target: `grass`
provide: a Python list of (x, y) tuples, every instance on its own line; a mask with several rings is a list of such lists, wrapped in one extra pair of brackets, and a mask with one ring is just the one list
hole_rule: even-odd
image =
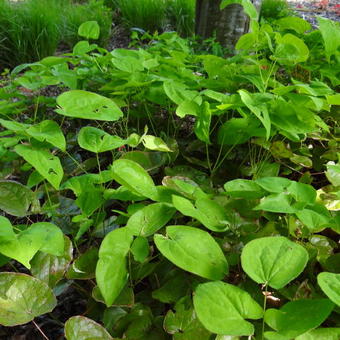
[(0, 29), (1, 27), (0, 49), (2, 50), (0, 63), (2, 67), (10, 67), (22, 63), (32, 62), (53, 54), (57, 48), (61, 32), (61, 17), (60, 12), (63, 1), (53, 0), (31, 0), (20, 3), (12, 4), (5, 0), (2, 0), (0, 4)]
[(97, 21), (100, 27), (100, 36), (98, 42), (101, 46), (105, 46), (109, 38), (111, 30), (112, 20), (112, 13), (110, 9), (106, 6), (102, 0), (92, 0), (87, 3), (75, 4), (69, 3), (67, 7), (63, 11), (64, 22), (63, 31), (63, 42), (67, 44), (70, 48), (78, 41), (82, 39), (77, 35), (78, 27), (84, 22), (87, 21)]
[(194, 35), (195, 19), (195, 0), (167, 0), (167, 15), (171, 25), (180, 35), (186, 37)]
[(195, 0), (110, 0), (119, 9), (124, 22), (130, 27), (136, 27), (152, 33), (156, 31), (173, 30), (177, 31), (181, 35), (185, 37), (191, 36), (194, 32), (195, 16)]
[(131, 27), (137, 27), (142, 29), (146, 31), (153, 32), (163, 29), (165, 25), (166, 21), (166, 0), (116, 0), (117, 5), (120, 10), (126, 24)]
[(75, 3), (70, 0), (28, 0), (21, 2), (14, 3), (7, 0), (0, 0), (0, 70), (7, 68), (11, 68), (19, 64), (37, 61), (47, 56), (53, 55), (62, 41), (71, 48), (80, 38), (77, 33), (80, 24), (89, 20), (94, 20), (98, 22), (101, 32), (99, 43), (104, 47), (110, 35), (112, 20), (111, 10), (103, 4), (103, 0), (98, 1), (92, 0), (87, 3)]

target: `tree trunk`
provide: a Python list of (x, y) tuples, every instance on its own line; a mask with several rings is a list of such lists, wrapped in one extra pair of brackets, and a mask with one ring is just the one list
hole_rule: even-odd
[[(222, 0), (196, 0), (196, 26), (195, 28), (196, 34), (204, 38), (208, 38), (214, 36), (216, 33), (216, 38), (224, 47), (234, 47), (240, 36), (248, 32), (249, 28), (249, 18), (243, 11), (242, 5), (237, 4), (231, 4), (221, 11), (220, 8), (220, 4)], [(259, 9), (261, 5), (262, 0), (252, 0), (253, 4)]]

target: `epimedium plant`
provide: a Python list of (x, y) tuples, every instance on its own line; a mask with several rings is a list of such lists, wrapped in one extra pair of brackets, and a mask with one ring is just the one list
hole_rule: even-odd
[[(1, 139), (0, 222), (1, 284), (0, 324), (6, 326), (21, 325), (52, 311), (56, 305), (56, 298), (70, 285), (84, 287), (89, 305), (97, 307), (86, 315), (73, 315), (65, 324), (66, 339), (218, 339), (248, 337), (258, 339), (299, 339), (339, 338), (340, 330), (338, 319), (340, 282), (337, 241), (340, 228), (339, 209), (340, 168), (338, 147), (339, 119), (336, 109), (339, 104), (338, 85), (339, 40), (334, 39), (340, 30), (336, 23), (319, 18), (320, 29), (309, 33), (310, 25), (301, 19), (290, 17), (276, 21), (271, 25), (258, 23), (256, 11), (248, 1), (239, 1), (251, 19), (252, 31), (240, 39), (237, 45), (239, 53), (231, 58), (192, 54), (188, 42), (171, 33), (155, 35), (146, 47), (133, 50), (119, 49), (109, 52), (93, 42), (100, 36), (97, 22), (83, 23), (77, 32), (85, 39), (74, 45), (73, 52), (59, 57), (48, 57), (36, 63), (21, 65), (12, 71), (12, 78), (0, 89)], [(46, 95), (46, 89), (56, 89), (56, 95)], [(11, 265), (19, 272), (13, 274)]]

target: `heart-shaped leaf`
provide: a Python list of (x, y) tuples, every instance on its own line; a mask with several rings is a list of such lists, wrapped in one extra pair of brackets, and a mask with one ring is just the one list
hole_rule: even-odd
[(152, 179), (145, 169), (137, 163), (133, 161), (126, 159), (120, 159), (115, 161), (114, 161), (111, 167), (113, 174), (114, 179), (120, 184), (127, 188), (133, 192), (149, 198), (155, 200), (157, 199), (157, 189)]
[(102, 243), (99, 250), (99, 259), (96, 268), (96, 278), (98, 286), (107, 306), (110, 307), (126, 284), (128, 277), (128, 273), (126, 267), (126, 256), (129, 252), (133, 237), (130, 231), (126, 228), (119, 228), (121, 229), (116, 229), (107, 234)]
[(119, 108), (111, 99), (107, 98), (95, 93), (81, 90), (70, 90), (72, 91), (65, 92), (58, 96), (57, 101), (60, 108), (55, 111), (62, 115), (75, 118), (80, 118), (85, 119), (105, 121), (115, 121), (124, 115)]
[(202, 223), (205, 227), (213, 231), (218, 232), (223, 232), (228, 228), (231, 223), (230, 219), (226, 214), (224, 209), (217, 202), (207, 198), (198, 198), (195, 203), (196, 207), (187, 199), (173, 194), (172, 199), (174, 207), (184, 215), (192, 217), (196, 219)]
[(318, 275), (317, 279), (318, 283), (322, 290), (327, 296), (329, 299), (339, 306), (340, 306), (340, 274), (331, 273), (327, 272), (323, 272)]
[(95, 278), (95, 272), (96, 266), (98, 259), (98, 248), (89, 248), (82, 254), (77, 258), (74, 261), (70, 267), (66, 275), (67, 279), (71, 279), (86, 280), (90, 279)]
[(83, 316), (75, 316), (70, 318), (69, 318), (65, 324), (65, 336), (67, 340), (113, 340), (110, 334), (106, 331), (104, 327), (92, 320)]
[(38, 252), (34, 257), (31, 262), (31, 272), (33, 276), (48, 284), (52, 288), (61, 280), (65, 273), (72, 259), (73, 250), (72, 243), (68, 237), (64, 236), (65, 247), (64, 254), (60, 256), (53, 255), (41, 252)]
[(10, 273), (2, 272), (0, 275), (0, 324), (4, 326), (14, 326), (24, 324), (30, 322), (36, 317), (43, 314), (51, 312), (55, 307), (57, 303), (56, 299), (48, 285), (41, 281), (28, 275), (17, 273)]
[(142, 137), (142, 142), (146, 149), (153, 150), (164, 152), (170, 152), (172, 151), (168, 146), (161, 138), (150, 135), (145, 135), (143, 136)]
[(87, 39), (98, 39), (100, 34), (100, 27), (97, 21), (86, 21), (81, 24), (78, 29), (78, 35)]
[(279, 335), (285, 336), (291, 339), (295, 337), (319, 326), (329, 315), (334, 307), (333, 303), (327, 299), (301, 299), (303, 300), (292, 301), (285, 304), (280, 310), (274, 309), (268, 309), (265, 314), (265, 322), (279, 333)]
[(242, 269), (256, 282), (267, 285), (276, 289), (282, 288), (287, 284), (298, 276), (302, 272), (306, 265), (308, 260), (308, 252), (301, 246), (284, 237), (265, 237), (250, 241), (243, 249), (241, 256)]
[(92, 127), (83, 127), (80, 131), (77, 138), (79, 143), (80, 147), (86, 150), (96, 153), (104, 152), (118, 148), (126, 144), (127, 141), (117, 136), (113, 136), (100, 129)]
[(26, 131), (26, 133), (37, 140), (41, 142), (45, 141), (49, 143), (63, 151), (65, 151), (66, 147), (66, 143), (65, 138), (59, 125), (55, 121), (49, 120), (45, 120), (37, 124), (30, 126)]
[(28, 268), (30, 268), (30, 261), (39, 250), (43, 252), (58, 256), (62, 256), (64, 249), (64, 240), (62, 231), (56, 226), (47, 222), (42, 222), (33, 224), (25, 230), (17, 234), (13, 231), (13, 227), (7, 218), (0, 216), (0, 252), (6, 256), (14, 259), (18, 261)]
[(38, 201), (35, 195), (29, 188), (25, 186), (20, 183), (14, 181), (0, 180), (0, 209), (11, 215), (21, 217), (26, 216), (31, 205), (38, 205)]
[(239, 198), (254, 199), (263, 197), (266, 193), (256, 182), (250, 180), (240, 179), (235, 179), (224, 184), (224, 188), (227, 193), (229, 196)]
[(15, 147), (15, 151), (37, 170), (41, 176), (45, 178), (57, 191), (61, 181), (63, 177), (63, 169), (59, 158), (50, 153), (49, 151), (41, 149), (36, 149), (28, 145), (18, 145)]
[(164, 324), (163, 324), (165, 331), (173, 336), (172, 340), (183, 340), (190, 339), (209, 340), (211, 337), (211, 333), (205, 329), (197, 317), (190, 297), (186, 296), (178, 301), (175, 306), (175, 311), (169, 310), (166, 315), (164, 319)]
[(128, 221), (126, 227), (130, 230), (133, 235), (138, 236), (143, 236), (147, 237), (152, 235), (167, 224), (172, 218), (176, 211), (171, 205), (164, 203), (154, 203), (156, 204), (151, 204), (140, 209), (131, 216)]
[(251, 335), (255, 332), (252, 324), (244, 319), (258, 319), (262, 317), (263, 313), (263, 309), (257, 302), (253, 300), (249, 294), (236, 286), (219, 281), (200, 284), (197, 287), (193, 298), (195, 310), (199, 319), (207, 329), (214, 333), (240, 336), (245, 335)]
[(297, 339), (294, 340), (338, 340), (340, 337), (340, 328), (318, 328), (313, 330), (312, 330), (301, 335), (295, 338)]
[(155, 243), (160, 252), (169, 260), (179, 267), (185, 270), (206, 278), (213, 280), (220, 280), (228, 273), (228, 264), (220, 247), (211, 235), (207, 232), (196, 228), (185, 226), (168, 226), (166, 229), (167, 236), (156, 234), (154, 238)]

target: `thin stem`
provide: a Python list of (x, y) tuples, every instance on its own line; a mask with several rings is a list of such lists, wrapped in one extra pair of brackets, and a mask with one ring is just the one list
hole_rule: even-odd
[(205, 144), (206, 146), (206, 152), (208, 165), (210, 173), (212, 172), (211, 164), (210, 160), (209, 149), (209, 147), (207, 143)]
[(37, 329), (46, 340), (50, 340), (49, 339), (44, 333), (39, 326), (33, 319), (32, 322), (35, 326)]
[(223, 157), (219, 162), (218, 164), (216, 160), (216, 162), (214, 168), (213, 168), (211, 173), (214, 174), (223, 163), (224, 161), (228, 156), (234, 148), (237, 145), (236, 144), (232, 145), (228, 151), (227, 151)]
[(265, 288), (264, 296), (263, 311), (263, 315), (262, 326), (262, 330), (261, 339), (263, 340), (264, 338), (264, 332), (265, 326), (264, 315), (266, 310), (267, 298), (267, 292), (268, 288), (266, 283)]

